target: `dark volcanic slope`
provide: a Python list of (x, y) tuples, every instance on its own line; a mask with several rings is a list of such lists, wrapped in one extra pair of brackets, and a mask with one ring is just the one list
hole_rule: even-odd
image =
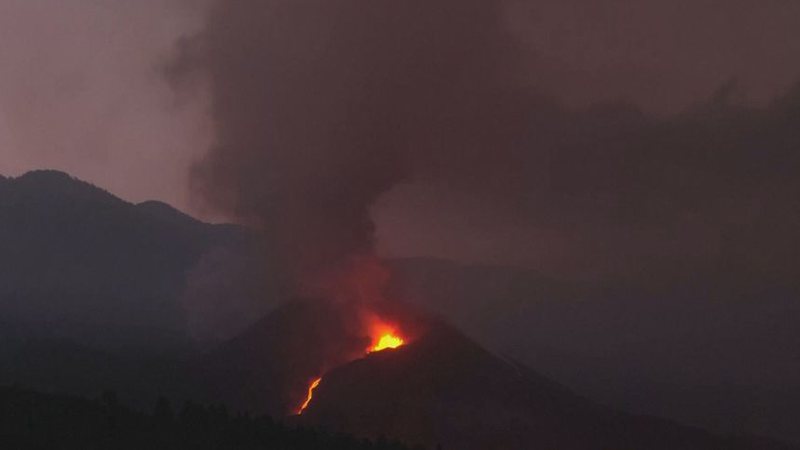
[(757, 289), (740, 289), (734, 282), (700, 276), (679, 288), (671, 281), (654, 290), (610, 281), (580, 282), (550, 279), (534, 271), (511, 267), (468, 265), (440, 260), (410, 259), (393, 261), (393, 279), (399, 289), (395, 296), (413, 301), (447, 317), (448, 321), (490, 348), (502, 350), (584, 395), (619, 409), (649, 415), (662, 416), (725, 434), (740, 432), (767, 435), (800, 443), (800, 358), (797, 344), (800, 340), (800, 294), (764, 284)]
[[(363, 357), (372, 340), (367, 329), (363, 306), (356, 303), (342, 303), (299, 298), (289, 301), (272, 311), (241, 334), (195, 361), (189, 368), (186, 378), (191, 381), (189, 396), (212, 402), (222, 402), (237, 410), (245, 410), (256, 413), (267, 413), (276, 417), (295, 414), (306, 397), (308, 387), (314, 379), (346, 363)], [(402, 323), (403, 335), (414, 336), (427, 321), (401, 303), (371, 303), (369, 310), (390, 323)]]
[(700, 430), (681, 426), (659, 419), (627, 415), (596, 405), (519, 365), (492, 355), (446, 325), (441, 324), (434, 327), (422, 338), (406, 347), (377, 353), (338, 368), (326, 374), (302, 420), (306, 423), (373, 437), (383, 435), (398, 438), (409, 443), (463, 450), (518, 449), (600, 449), (613, 448), (636, 449), (772, 449), (789, 448), (775, 443), (745, 439), (723, 439)]
[(278, 417), (294, 413), (303, 400), (310, 381), (335, 366), (346, 363), (361, 352), (370, 342), (351, 333), (341, 310), (326, 302), (311, 300), (296, 300), (283, 305), (249, 328), (241, 335), (208, 354), (192, 365), (187, 376), (192, 382), (190, 396), (214, 402), (222, 402), (236, 409), (268, 414)]

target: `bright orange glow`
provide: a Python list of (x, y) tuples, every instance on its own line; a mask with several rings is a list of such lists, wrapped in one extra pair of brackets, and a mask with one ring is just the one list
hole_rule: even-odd
[(371, 338), (371, 343), (366, 350), (367, 354), (388, 349), (395, 349), (405, 344), (405, 339), (398, 331), (396, 326), (383, 320), (376, 315), (372, 314), (367, 316), (369, 335)]
[(404, 339), (392, 333), (388, 333), (383, 335), (378, 339), (377, 343), (372, 346), (368, 351), (368, 353), (381, 351), (387, 349), (395, 349), (401, 346), (405, 343)]
[(308, 388), (307, 397), (303, 404), (299, 409), (297, 413), (299, 415), (303, 413), (303, 412), (308, 406), (313, 396), (313, 391), (317, 388), (323, 378), (319, 377), (314, 380)]
[[(406, 341), (397, 330), (396, 326), (385, 321), (372, 314), (366, 316), (364, 324), (368, 330), (367, 334), (371, 337), (371, 344), (366, 348), (365, 353), (368, 354), (385, 350), (398, 348), (406, 344)], [(301, 415), (306, 410), (313, 398), (314, 391), (321, 383), (323, 377), (318, 377), (311, 382), (308, 388), (306, 399), (296, 412), (297, 415)], [(353, 355), (356, 360), (359, 356)]]

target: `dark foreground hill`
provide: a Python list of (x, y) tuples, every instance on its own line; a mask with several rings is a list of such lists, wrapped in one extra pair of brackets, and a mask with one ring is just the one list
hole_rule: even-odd
[(338, 450), (406, 450), (406, 446), (384, 440), (372, 442), (341, 434), (330, 434), (307, 429), (290, 428), (265, 417), (253, 418), (248, 416), (230, 415), (223, 407), (205, 407), (188, 402), (175, 412), (164, 398), (158, 402), (152, 413), (135, 412), (120, 404), (112, 393), (105, 394), (99, 401), (59, 395), (49, 395), (13, 388), (0, 388), (0, 447), (11, 450), (36, 449), (124, 450), (159, 449), (225, 450), (254, 449), (311, 450), (325, 449)]
[(519, 364), (496, 357), (445, 325), (440, 324), (417, 342), (395, 350), (388, 350), (348, 364), (328, 373), (316, 390), (313, 401), (301, 417), (304, 422), (336, 431), (349, 431), (365, 436), (388, 435), (408, 442), (431, 445), (439, 442), (446, 448), (469, 450), (531, 449), (550, 448), (564, 450), (597, 450), (618, 448), (648, 450), (789, 449), (788, 445), (748, 437), (727, 438), (657, 418), (625, 414), (590, 402)]
[(511, 355), (582, 394), (625, 411), (668, 418), (726, 434), (744, 432), (800, 442), (800, 348), (800, 291), (765, 283), (755, 286), (745, 280), (713, 279), (702, 274), (691, 280), (667, 280), (656, 289), (608, 280), (574, 282), (549, 278), (530, 270), (512, 267), (460, 264), (447, 260), (414, 259), (392, 261), (394, 279), (400, 291), (395, 296), (413, 301), (446, 317), (448, 321), (491, 348)]
[[(295, 381), (301, 388), (317, 375), (323, 376), (307, 409), (293, 420), (336, 432), (344, 432), (370, 438), (386, 436), (416, 445), (472, 450), (557, 448), (563, 450), (599, 450), (613, 448), (647, 450), (788, 449), (792, 447), (766, 440), (742, 437), (727, 438), (660, 419), (626, 414), (596, 404), (515, 362), (495, 356), (440, 320), (428, 320), (425, 330), (404, 347), (370, 354), (325, 370), (313, 351), (342, 343), (335, 340), (342, 335), (337, 323), (337, 306), (321, 301), (290, 302), (258, 323), (244, 334), (205, 358), (195, 371), (212, 391), (210, 400), (227, 402), (230, 406), (258, 412), (286, 408), (286, 404), (274, 400), (288, 398), (297, 403), (300, 399), (291, 391), (280, 390)], [(299, 342), (308, 351), (297, 351)]]

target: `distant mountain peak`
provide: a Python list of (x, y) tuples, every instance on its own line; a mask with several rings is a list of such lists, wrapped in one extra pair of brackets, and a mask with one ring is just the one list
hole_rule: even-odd
[[(22, 323), (20, 335), (65, 337), (87, 345), (115, 348), (129, 345), (149, 348), (156, 341), (159, 348), (182, 347), (189, 340), (188, 329), (184, 321), (184, 306), (189, 303), (187, 273), (194, 274), (195, 266), (221, 252), (234, 264), (244, 265), (245, 238), (235, 229), (201, 223), (161, 202), (148, 202), (138, 205), (127, 202), (100, 188), (59, 171), (38, 170), (0, 182), (0, 316), (3, 322)], [(205, 274), (203, 288), (216, 286), (216, 272), (201, 266)]]
[(12, 193), (19, 199), (30, 199), (35, 198), (52, 200), (56, 198), (65, 198), (74, 203), (94, 203), (110, 205), (124, 205), (128, 203), (105, 190), (85, 181), (79, 179), (61, 171), (49, 170), (34, 170), (14, 178), (8, 178), (5, 183), (10, 188)]
[(38, 169), (27, 172), (19, 177), (15, 177), (10, 178), (11, 181), (22, 184), (34, 184), (44, 186), (52, 186), (79, 185), (105, 192), (108, 192), (88, 182), (82, 180), (62, 171), (50, 169)]
[(26, 172), (17, 179), (30, 179), (34, 178), (43, 179), (60, 179), (64, 180), (73, 181), (78, 180), (78, 179), (65, 172), (59, 170), (53, 169), (37, 169)]

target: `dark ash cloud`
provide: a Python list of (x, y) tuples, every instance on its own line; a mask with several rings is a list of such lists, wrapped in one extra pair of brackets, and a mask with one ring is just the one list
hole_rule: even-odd
[(207, 72), (212, 90), (216, 143), (194, 172), (194, 185), (210, 202), (273, 235), (285, 261), (300, 277), (333, 267), (353, 256), (372, 254), (374, 225), (370, 217), (370, 207), (380, 196), (409, 175), (417, 161), (451, 146), (470, 146), (473, 153), (482, 151), (476, 140), (487, 144), (501, 135), (491, 127), (464, 135), (465, 126), (480, 125), (485, 108), (507, 94), (513, 80), (514, 48), (502, 28), (497, 4), (477, 0), (436, 2), (420, 1), (393, 2), (352, 0), (340, 2), (315, 0), (293, 2), (271, 1), (218, 2), (212, 10), (206, 30), (185, 48), (198, 53), (185, 53), (175, 66), (177, 74), (198, 67)]
[(381, 200), (378, 217), (389, 253), (457, 255), (465, 259), (509, 259), (565, 278), (622, 276), (646, 284), (699, 273), (725, 278), (789, 282), (794, 272), (789, 248), (797, 244), (798, 211), (793, 205), (798, 189), (798, 96), (795, 89), (766, 106), (749, 106), (737, 101), (735, 84), (723, 85), (716, 94), (679, 114), (659, 118), (623, 102), (572, 109), (545, 95), (549, 82), (530, 77), (543, 55), (526, 45), (501, 2), (443, 0), (394, 2), (352, 0), (334, 3), (319, 0), (255, 2), (218, 2), (211, 10), (205, 31), (189, 43), (174, 69), (178, 76), (200, 68), (210, 82), (217, 142), (193, 173), (194, 186), (210, 203), (264, 229), (276, 242), (277, 252), (300, 279), (373, 252), (375, 241), (371, 210)]

